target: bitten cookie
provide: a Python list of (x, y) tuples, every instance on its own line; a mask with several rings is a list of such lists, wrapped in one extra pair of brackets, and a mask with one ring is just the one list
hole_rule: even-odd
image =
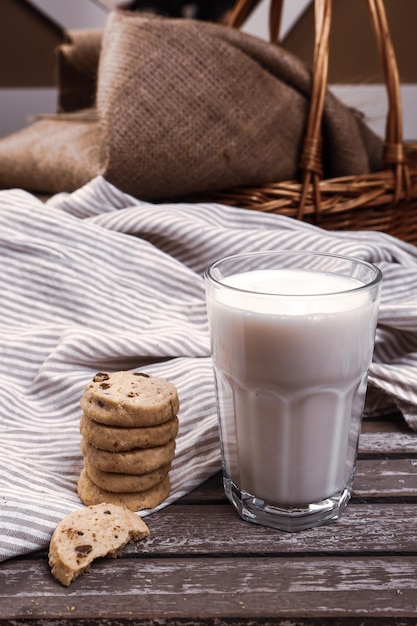
[(86, 415), (97, 422), (113, 426), (130, 427), (137, 427), (152, 426), (164, 423), (176, 416), (179, 410), (179, 401), (176, 388), (172, 383), (164, 379), (139, 372), (122, 371), (111, 373), (100, 372), (96, 374), (92, 380), (86, 387), (80, 402), (81, 407)]
[(160, 483), (170, 471), (171, 464), (168, 464), (158, 469), (148, 473), (140, 475), (124, 474), (119, 474), (110, 472), (106, 472), (98, 469), (88, 463), (87, 459), (84, 459), (85, 464), (85, 468), (90, 479), (95, 485), (104, 490), (118, 493), (145, 491)]
[(83, 455), (87, 460), (89, 464), (103, 471), (107, 472), (131, 474), (146, 474), (172, 462), (175, 455), (176, 442), (173, 440), (163, 446), (159, 446), (154, 448), (138, 449), (120, 452), (112, 452), (101, 450), (90, 444), (82, 438), (81, 443), (81, 450)]
[(163, 445), (175, 438), (178, 432), (179, 421), (176, 416), (159, 425), (147, 427), (134, 427), (126, 428), (101, 424), (83, 415), (80, 424), (80, 432), (84, 436), (85, 440), (102, 450), (106, 450), (114, 452), (129, 450), (136, 448), (149, 448)]
[(150, 534), (147, 526), (141, 518), (126, 508), (109, 503), (105, 503), (76, 510), (68, 515), (58, 524), (51, 538), (49, 550), (49, 563), (53, 576), (67, 587), (76, 577), (90, 569), (92, 561), (99, 557), (107, 556), (116, 557), (127, 543), (142, 539)]
[(142, 492), (116, 493), (101, 489), (91, 481), (84, 467), (81, 473), (78, 483), (78, 494), (83, 503), (87, 505), (91, 505), (104, 502), (111, 503), (128, 508), (132, 511), (136, 511), (154, 508), (165, 500), (168, 496), (170, 492), (169, 474), (164, 478), (162, 482), (151, 488)]

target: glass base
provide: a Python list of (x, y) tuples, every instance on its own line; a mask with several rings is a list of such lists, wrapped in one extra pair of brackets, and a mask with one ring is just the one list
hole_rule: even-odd
[(224, 476), (223, 481), (225, 494), (243, 519), (248, 521), (288, 532), (294, 532), (312, 528), (336, 521), (341, 515), (351, 496), (351, 482), (345, 490), (321, 501), (305, 505), (287, 506), (279, 505), (267, 502), (239, 489), (230, 478)]

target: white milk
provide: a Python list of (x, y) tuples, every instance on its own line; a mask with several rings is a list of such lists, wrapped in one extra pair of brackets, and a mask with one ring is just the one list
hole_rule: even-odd
[[(239, 489), (267, 501), (284, 506), (311, 503), (327, 498), (344, 489), (349, 481), (355, 464), (357, 439), (366, 388), (366, 375), (372, 356), (377, 307), (366, 290), (342, 293), (362, 285), (356, 279), (296, 270), (263, 270), (231, 276), (222, 282), (238, 289), (210, 289), (208, 293), (208, 307), (213, 359), (217, 384), (224, 463), (227, 474)], [(256, 290), (256, 295), (240, 290)], [(310, 295), (340, 292), (336, 295)]]

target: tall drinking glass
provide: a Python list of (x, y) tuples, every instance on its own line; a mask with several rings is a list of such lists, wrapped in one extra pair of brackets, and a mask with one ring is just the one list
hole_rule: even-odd
[(337, 519), (350, 499), (367, 384), (367, 373), (372, 359), (382, 276), (377, 267), (360, 259), (302, 251), (282, 251), (236, 255), (219, 260), (209, 267), (205, 275), (207, 304), (221, 441), (225, 494), (245, 520), (288, 531), (306, 529)]

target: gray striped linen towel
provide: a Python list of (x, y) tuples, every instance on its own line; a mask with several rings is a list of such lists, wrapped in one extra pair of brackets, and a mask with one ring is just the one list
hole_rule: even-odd
[(171, 471), (172, 490), (168, 499), (155, 510), (141, 512), (144, 517), (177, 500), (220, 469), (220, 454), (206, 314), (203, 274), (209, 263), (222, 256), (249, 250), (310, 249), (361, 257), (377, 264), (383, 270), (384, 278), (374, 358), (370, 373), (368, 411), (381, 412), (397, 407), (411, 428), (417, 431), (417, 249), (382, 233), (330, 233), (289, 218), (211, 204), (154, 204), (142, 202), (123, 193), (99, 177), (72, 194), (58, 194), (45, 204), (24, 190), (0, 191), (0, 231), (1, 253), (0, 292), (0, 561), (46, 547), (55, 526), (64, 515), (82, 505), (76, 493), (76, 482), (82, 467), (79, 426), (80, 414), (79, 402), (85, 385), (98, 370), (140, 369), (169, 379), (177, 386), (181, 403), (177, 453)]

